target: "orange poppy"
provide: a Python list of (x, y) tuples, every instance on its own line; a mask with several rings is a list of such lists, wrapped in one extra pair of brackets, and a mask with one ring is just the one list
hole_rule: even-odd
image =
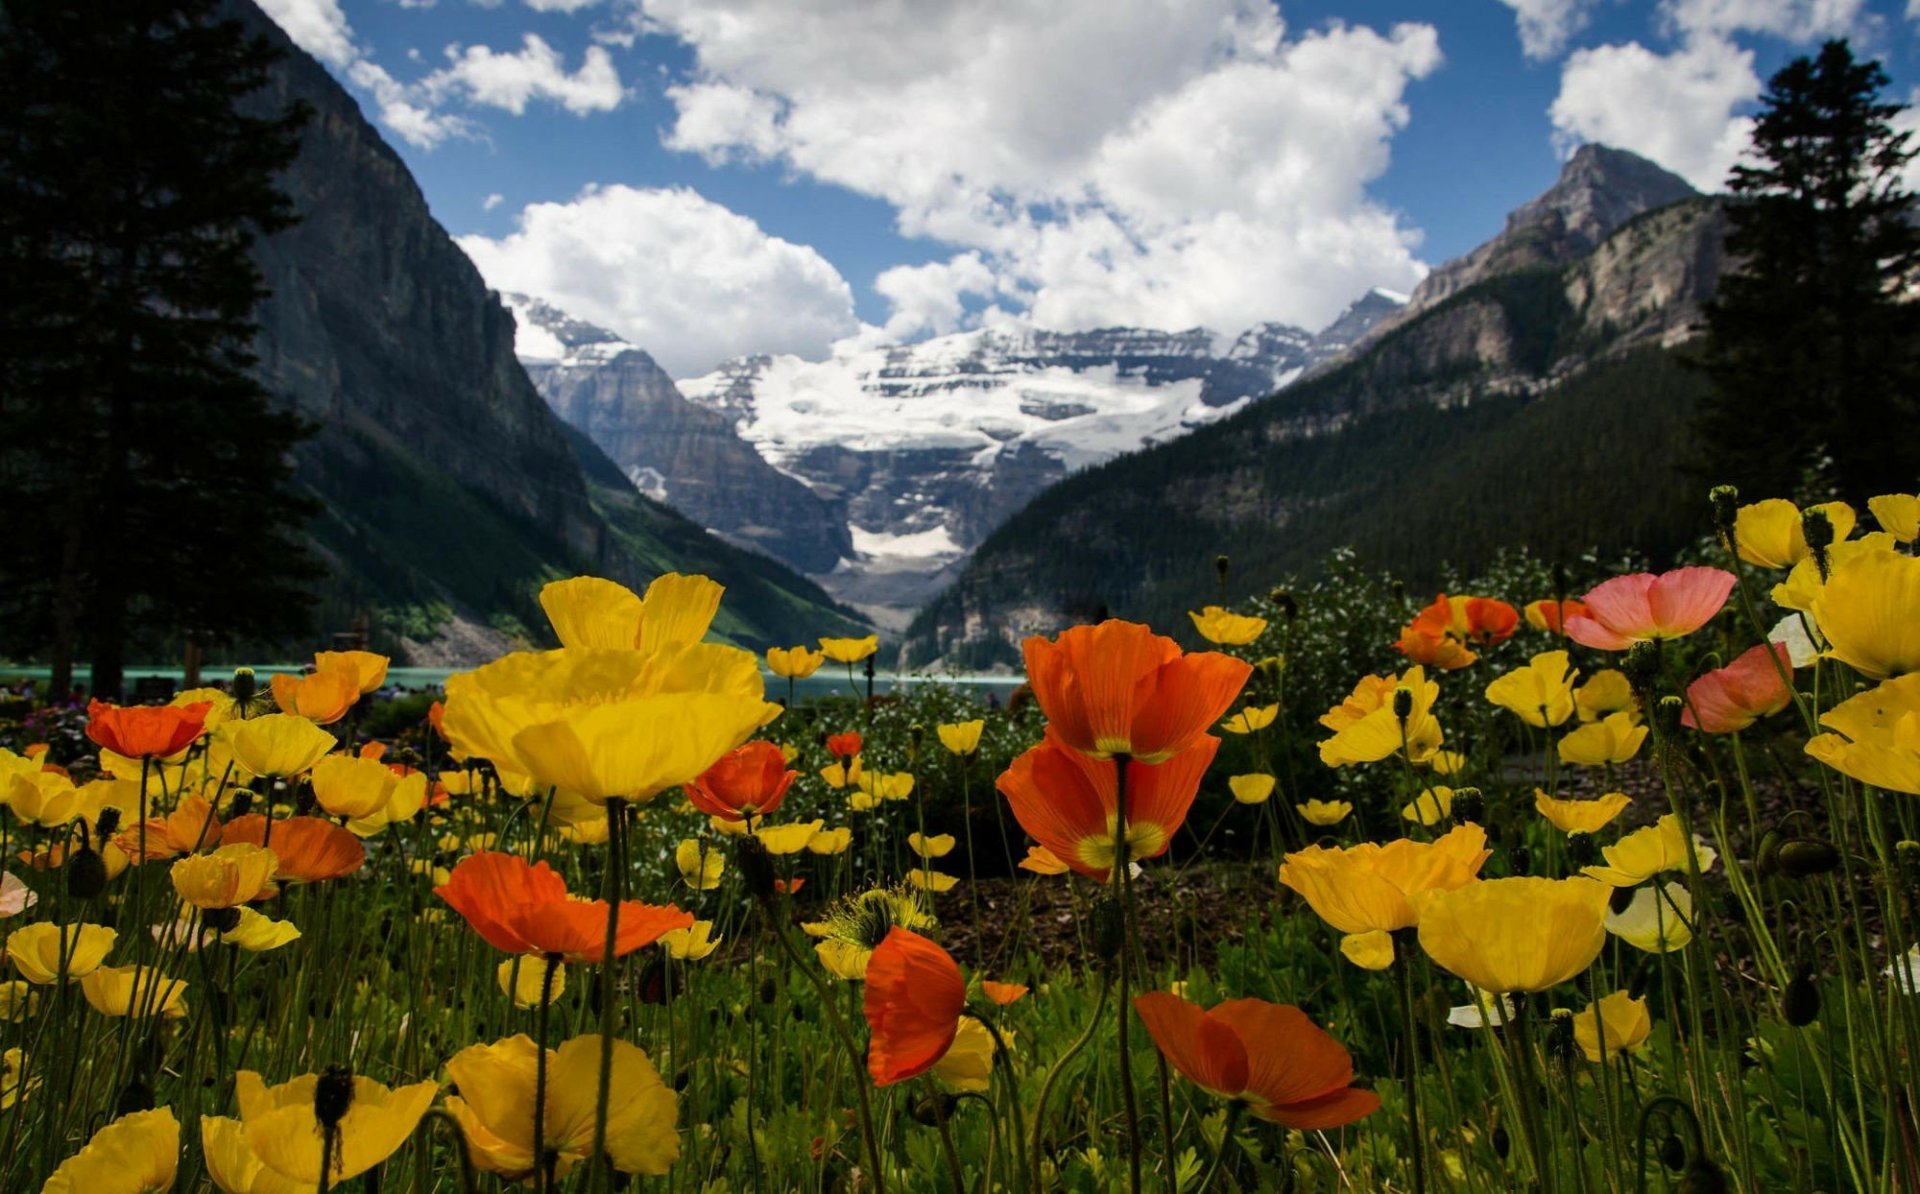
[(982, 990), (989, 1000), (1000, 1006), (1007, 1006), (1019, 1000), (1029, 992), (1030, 988), (1022, 984), (1005, 983), (982, 979), (981, 986)]
[(271, 677), (270, 690), (281, 712), (304, 717), (318, 725), (326, 725), (341, 720), (361, 696), (354, 675), (336, 671), (319, 671), (303, 677), (281, 672)]
[(1252, 672), (1250, 663), (1216, 652), (1183, 653), (1173, 639), (1154, 634), (1147, 626), (1112, 619), (1097, 625), (1071, 628), (1052, 640), (1032, 636), (1022, 644), (1027, 673), (1034, 696), (1062, 745), (1101, 760), (1123, 754), (1147, 764), (1162, 763), (1186, 750), (1228, 711)]
[[(996, 783), (1023, 828), (1057, 859), (1079, 873), (1104, 882), (1118, 852), (1115, 835), (1118, 805), (1117, 772), (1114, 764), (1069, 748), (1050, 724), (1043, 742), (1018, 757)], [(1165, 852), (1191, 806), (1202, 777), (1219, 747), (1220, 739), (1204, 734), (1180, 753), (1157, 765), (1131, 759), (1127, 765), (1127, 857), (1130, 861), (1156, 857)]]
[(684, 789), (689, 801), (701, 811), (731, 821), (770, 814), (779, 807), (798, 772), (787, 769), (784, 755), (777, 745), (765, 740), (754, 740), (730, 752)]
[(223, 825), (209, 802), (197, 795), (184, 797), (174, 810), (165, 816), (149, 818), (146, 822), (146, 848), (142, 859), (138, 825), (122, 830), (113, 841), (131, 858), (140, 858), (144, 861), (164, 860), (203, 849), (210, 849), (222, 843)]
[(1451, 671), (1464, 668), (1477, 661), (1478, 655), (1460, 641), (1449, 636), (1428, 634), (1412, 624), (1402, 629), (1400, 637), (1393, 645), (1396, 650), (1409, 660), (1422, 666)]
[(462, 859), (435, 893), (453, 907), (488, 943), (508, 953), (555, 956), (568, 963), (587, 964), (618, 958), (655, 943), (664, 933), (693, 926), (693, 916), (675, 906), (654, 906), (635, 901), (622, 901), (616, 940), (609, 945), (606, 936), (608, 906), (604, 900), (584, 901), (569, 896), (564, 879), (543, 861), (532, 865), (516, 854), (481, 852)]
[(1590, 610), (1583, 601), (1572, 599), (1558, 601), (1544, 599), (1527, 604), (1524, 613), (1525, 619), (1532, 628), (1563, 636), (1566, 619), (1577, 616), (1591, 617)]
[(1469, 647), (1493, 645), (1509, 639), (1518, 627), (1519, 616), (1512, 606), (1497, 599), (1440, 594), (1404, 628), (1396, 648), (1414, 662), (1447, 670), (1456, 670), (1472, 664), (1478, 657)]
[(804, 886), (806, 881), (804, 877), (789, 879), (774, 879), (774, 888), (779, 894), (792, 895), (797, 894)]
[(876, 1086), (883, 1087), (915, 1077), (933, 1068), (954, 1044), (966, 998), (965, 984), (957, 965), (947, 952), (930, 940), (895, 925), (872, 954), (865, 977), (864, 1014), (870, 1028), (868, 1067)]
[(114, 753), (129, 758), (167, 758), (181, 753), (202, 734), (210, 703), (197, 703), (184, 706), (122, 707), (95, 700), (89, 704), (86, 734), (92, 741)]
[(320, 817), (302, 816), (272, 820), (270, 834), (268, 817), (254, 812), (227, 822), (220, 835), (221, 844), (245, 843), (270, 847), (280, 861), (275, 879), (286, 882), (317, 882), (339, 878), (357, 871), (364, 864), (365, 850), (359, 839), (349, 831)]
[(860, 754), (863, 746), (862, 736), (856, 732), (845, 732), (829, 736), (826, 740), (826, 748), (831, 755), (837, 758), (850, 758)]
[(1378, 1110), (1381, 1102), (1374, 1092), (1352, 1088), (1353, 1071), (1349, 1052), (1296, 1007), (1254, 999), (1229, 1000), (1208, 1011), (1167, 991), (1138, 996), (1133, 1004), (1164, 1057), (1185, 1077), (1219, 1097), (1244, 1101), (1257, 1116), (1300, 1130), (1326, 1130), (1350, 1124)]
[(436, 700), (430, 704), (427, 715), (427, 719), (431, 727), (437, 736), (446, 741), (447, 737), (444, 725), (445, 705), (443, 701)]

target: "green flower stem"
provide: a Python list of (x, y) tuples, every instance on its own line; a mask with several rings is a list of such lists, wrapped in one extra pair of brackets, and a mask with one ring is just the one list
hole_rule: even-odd
[(1229, 1103), (1220, 1143), (1197, 1188), (1201, 1193), (1214, 1190), (1228, 1153), (1236, 1146), (1234, 1131), (1246, 1104), (1237, 1099)]
[(1102, 1024), (1109, 994), (1109, 985), (1103, 976), (1095, 1010), (1082, 1033), (1054, 1063), (1043, 1082), (1036, 1103), (1030, 1148), (1032, 1164), (1032, 1190), (1043, 1190), (1047, 1188), (1043, 1179), (1043, 1131), (1048, 1103), (1055, 1084), (1068, 1064), (1085, 1048)]
[(967, 1194), (967, 1189), (949, 1124), (949, 1118), (943, 1102), (943, 1095), (931, 1076), (923, 1076), (922, 1080), (935, 1116), (943, 1153), (955, 1194)]
[[(602, 895), (608, 905), (606, 935), (600, 982), (600, 1058), (593, 1143), (589, 1164), (598, 1168), (605, 1153), (615, 1021), (614, 1006), (617, 984), (615, 952), (621, 903), (624, 897), (625, 839), (627, 807), (622, 800), (608, 802), (609, 839)], [(606, 1163), (611, 1188), (611, 1163), (609, 1159)]]
[(1137, 1098), (1133, 1082), (1130, 1043), (1130, 1024), (1132, 1013), (1129, 997), (1132, 943), (1134, 931), (1130, 876), (1131, 864), (1127, 817), (1128, 801), (1126, 787), (1128, 756), (1117, 753), (1112, 760), (1116, 770), (1116, 815), (1112, 871), (1119, 890), (1122, 927), (1118, 973), (1117, 1027), (1119, 1080), (1122, 1090), (1130, 1191), (1138, 1194), (1142, 1187), (1142, 1165)]
[(1402, 939), (1395, 943), (1396, 958), (1393, 965), (1398, 989), (1406, 1059), (1405, 1083), (1408, 1114), (1408, 1133), (1415, 1194), (1424, 1194), (1426, 1187), (1425, 1152), (1419, 1107), (1419, 1036), (1412, 995), (1413, 944), (1403, 930)]
[(536, 1020), (536, 1077), (534, 1097), (532, 1135), (536, 1189), (541, 1194), (552, 1189), (557, 1155), (547, 1148), (544, 1137), (545, 1117), (545, 1103), (548, 1081), (548, 1060), (547, 1053), (549, 1014), (553, 993), (555, 970), (561, 955), (549, 954), (545, 956)]

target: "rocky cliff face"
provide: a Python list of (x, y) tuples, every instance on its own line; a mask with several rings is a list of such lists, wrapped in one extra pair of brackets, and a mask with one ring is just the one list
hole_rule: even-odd
[(610, 524), (606, 508), (625, 505), (618, 476), (590, 482), (583, 454), (515, 359), (516, 321), (431, 213), (402, 161), (363, 117), (354, 99), (249, 0), (229, 0), (224, 11), (285, 50), (285, 57), (257, 102), (275, 107), (299, 100), (313, 109), (300, 156), (280, 181), (301, 214), (301, 223), (259, 243), (256, 257), (271, 293), (259, 308), (258, 367), (267, 388), (318, 428), (297, 450), (297, 481), (325, 503), (312, 535), (334, 574), (321, 611), (329, 631), (370, 610), (380, 642), (429, 663), (470, 663), (543, 625), (534, 596), (543, 579), (589, 570), (638, 584), (698, 556), (709, 570), (740, 577), (738, 632), (798, 641), (811, 624), (851, 625), (813, 585), (713, 543), (713, 552), (659, 508)]
[(1631, 152), (1589, 143), (1576, 150), (1551, 188), (1509, 214), (1502, 232), (1470, 252), (1433, 270), (1418, 286), (1403, 309), (1376, 321), (1364, 334), (1350, 338), (1355, 346), (1377, 339), (1480, 281), (1533, 268), (1559, 266), (1585, 257), (1624, 224), (1643, 213), (1699, 195), (1684, 179)]
[(688, 401), (650, 355), (608, 331), (583, 322), (529, 296), (506, 295), (520, 328), (519, 353), (528, 375), (557, 415), (587, 435), (645, 495), (670, 505), (729, 540), (783, 560), (807, 573), (828, 573), (853, 551), (844, 512), (801, 482), (774, 469), (736, 433), (730, 417)]

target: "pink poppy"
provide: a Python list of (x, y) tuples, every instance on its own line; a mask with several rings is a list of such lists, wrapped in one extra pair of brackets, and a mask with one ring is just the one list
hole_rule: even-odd
[(1685, 567), (1661, 574), (1637, 573), (1606, 580), (1583, 597), (1589, 613), (1567, 617), (1564, 628), (1568, 637), (1585, 646), (1608, 651), (1625, 650), (1637, 641), (1685, 637), (1713, 618), (1724, 605), (1736, 581), (1733, 573), (1710, 567)]
[(1688, 686), (1687, 708), (1682, 715), (1682, 725), (1709, 733), (1728, 733), (1744, 730), (1762, 718), (1779, 711), (1793, 700), (1787, 677), (1791, 677), (1793, 667), (1787, 645), (1778, 643), (1753, 647), (1727, 666), (1704, 674)]

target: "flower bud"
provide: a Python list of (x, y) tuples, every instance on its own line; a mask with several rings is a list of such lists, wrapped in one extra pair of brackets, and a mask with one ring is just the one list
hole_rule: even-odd
[(333, 1128), (345, 1116), (355, 1095), (352, 1071), (346, 1066), (328, 1066), (315, 1083), (314, 1110), (316, 1118), (324, 1128)]
[(1661, 1142), (1658, 1149), (1658, 1154), (1662, 1164), (1669, 1170), (1677, 1173), (1686, 1167), (1688, 1151), (1678, 1134), (1669, 1132)]
[(1414, 706), (1414, 696), (1410, 688), (1398, 687), (1393, 691), (1392, 702), (1392, 707), (1395, 718), (1403, 723), (1411, 717)]
[(1675, 1188), (1678, 1194), (1723, 1194), (1728, 1188), (1725, 1178), (1718, 1166), (1703, 1156), (1688, 1166), (1685, 1175)]
[(1639, 691), (1646, 691), (1658, 677), (1660, 664), (1659, 649), (1655, 640), (1642, 640), (1634, 643), (1625, 653), (1621, 662), (1621, 669), (1635, 689)]
[(108, 806), (102, 809), (96, 821), (96, 832), (99, 838), (104, 840), (112, 836), (118, 830), (121, 817), (121, 811), (118, 807)]
[(1451, 811), (1452, 819), (1456, 825), (1471, 823), (1478, 824), (1484, 822), (1486, 810), (1486, 803), (1483, 792), (1476, 787), (1455, 788)]
[(1755, 854), (1755, 868), (1757, 877), (1764, 879), (1778, 871), (1778, 854), (1784, 839), (1778, 830), (1770, 829), (1763, 836)]
[(154, 1109), (155, 1103), (153, 1091), (144, 1079), (135, 1076), (121, 1092), (116, 1101), (114, 1113), (116, 1117)]
[(1729, 551), (1734, 547), (1734, 530), (1739, 504), (1739, 491), (1734, 485), (1720, 485), (1712, 488), (1708, 496), (1712, 510), (1714, 523), (1723, 544)]
[(1546, 1049), (1549, 1056), (1560, 1062), (1569, 1063), (1583, 1055), (1574, 1033), (1574, 1018), (1571, 1010), (1562, 1008), (1553, 1011), (1549, 1024), (1546, 1040)]
[(766, 903), (774, 897), (776, 877), (774, 864), (763, 842), (757, 836), (743, 835), (735, 839), (735, 863), (747, 891), (757, 902)]
[(66, 861), (64, 868), (68, 895), (74, 899), (87, 900), (99, 894), (105, 887), (108, 877), (104, 859), (90, 844), (84, 821), (80, 825), (81, 845)]
[(1231, 569), (1231, 562), (1229, 556), (1222, 554), (1215, 556), (1214, 567), (1219, 584), (1223, 586), (1227, 584)]
[(1802, 512), (1801, 518), (1803, 534), (1814, 559), (1823, 583), (1829, 574), (1830, 566), (1828, 549), (1832, 546), (1835, 537), (1832, 523), (1826, 511), (1818, 508), (1810, 508)]
[(937, 1127), (951, 1118), (957, 1108), (957, 1096), (946, 1092), (941, 1092), (934, 1095), (915, 1100), (910, 1107), (910, 1114), (915, 1121), (927, 1127)]
[(1676, 736), (1681, 727), (1685, 704), (1680, 697), (1669, 695), (1660, 698), (1655, 706), (1655, 717), (1664, 737)]
[(230, 685), (230, 694), (237, 705), (244, 709), (252, 700), (258, 690), (254, 670), (248, 667), (235, 668)]
[(1820, 995), (1808, 968), (1803, 964), (1787, 985), (1782, 996), (1782, 1007), (1783, 1015), (1788, 1024), (1794, 1027), (1805, 1027), (1817, 1019), (1820, 1009)]
[(1510, 1137), (1503, 1125), (1496, 1124), (1490, 1135), (1490, 1142), (1497, 1157), (1504, 1161), (1508, 1157), (1511, 1146)]
[(1092, 911), (1092, 942), (1096, 957), (1104, 960), (1117, 958), (1124, 947), (1123, 911), (1118, 901), (1111, 896), (1103, 896), (1094, 903)]
[(238, 926), (241, 918), (240, 908), (235, 906), (202, 910), (202, 921), (209, 929), (223, 933), (231, 931)]
[(1828, 842), (1807, 838), (1790, 840), (1780, 845), (1777, 854), (1777, 865), (1780, 872), (1791, 878), (1800, 879), (1833, 871), (1839, 866), (1840, 856), (1836, 848)]

